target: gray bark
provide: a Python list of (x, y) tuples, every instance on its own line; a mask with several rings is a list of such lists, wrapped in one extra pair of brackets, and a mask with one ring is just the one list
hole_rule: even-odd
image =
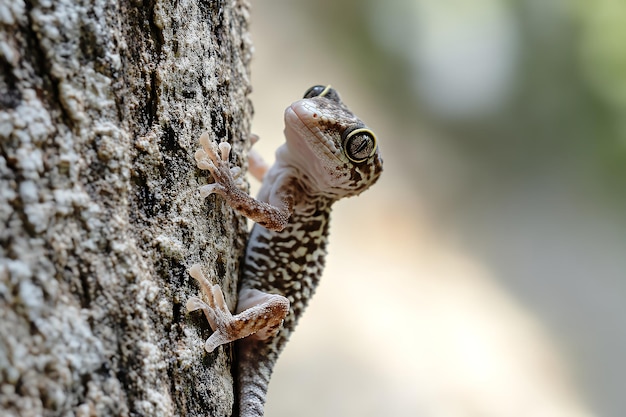
[(4, 416), (230, 416), (233, 399), (229, 349), (206, 355), (202, 346), (211, 329), (201, 315), (187, 314), (183, 305), (190, 295), (198, 295), (198, 288), (185, 269), (199, 261), (225, 289), (233, 306), (239, 257), (245, 243), (246, 223), (215, 197), (202, 201), (196, 188), (207, 181), (206, 174), (196, 169), (193, 157), (201, 131), (212, 131), (214, 140), (228, 140), (233, 146), (233, 163), (243, 165), (241, 157), (248, 137), (250, 116), (248, 5), (242, 1), (201, 1), (13, 0), (0, 0), (0, 414)]

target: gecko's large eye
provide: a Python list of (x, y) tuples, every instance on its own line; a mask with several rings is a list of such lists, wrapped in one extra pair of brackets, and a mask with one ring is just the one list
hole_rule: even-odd
[[(310, 98), (316, 97), (322, 95), (322, 94), (327, 88), (326, 86), (320, 85), (315, 85), (307, 90), (304, 94), (303, 99)], [(331, 87), (329, 86), (328, 86), (329, 89)]]
[(377, 141), (373, 132), (366, 128), (358, 128), (351, 130), (344, 131), (343, 148), (345, 154), (348, 159), (355, 163), (362, 163), (374, 154), (377, 148)]
[(316, 97), (324, 97), (336, 102), (341, 102), (339, 95), (336, 90), (329, 85), (325, 86), (319, 85), (315, 85), (306, 91), (303, 97), (304, 99)]

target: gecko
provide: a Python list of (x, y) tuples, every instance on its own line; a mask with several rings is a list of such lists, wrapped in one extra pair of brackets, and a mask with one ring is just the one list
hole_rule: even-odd
[(204, 298), (190, 296), (186, 305), (188, 311), (202, 310), (213, 331), (205, 344), (206, 351), (211, 352), (220, 345), (235, 341), (235, 385), (236, 401), (233, 416), (246, 417), (262, 417), (267, 389), (274, 364), (313, 294), (322, 274), (326, 256), (331, 206), (342, 198), (358, 195), (377, 181), (382, 171), (382, 160), (375, 135), (342, 101), (337, 91), (329, 86), (316, 85), (306, 91), (303, 98), (291, 104), (284, 112), (285, 142), (276, 151), (275, 163), (269, 168), (257, 155), (249, 154), (250, 172), (263, 183), (256, 199), (245, 193), (240, 168), (229, 166), (230, 145), (226, 142), (214, 143), (206, 132), (199, 137), (201, 148), (195, 152), (197, 168), (209, 171), (215, 182), (199, 187), (202, 199), (212, 194), (220, 195), (234, 210), (256, 222), (250, 231), (240, 273), (237, 305), (234, 314), (229, 311), (219, 284), (212, 285), (202, 272), (199, 264), (193, 265), (188, 272), (198, 283)]

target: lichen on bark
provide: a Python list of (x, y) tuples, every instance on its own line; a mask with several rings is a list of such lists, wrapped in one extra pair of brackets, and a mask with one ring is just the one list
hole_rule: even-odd
[(198, 290), (185, 269), (199, 261), (227, 291), (233, 305), (239, 256), (244, 246), (246, 223), (217, 199), (200, 200), (197, 187), (208, 180), (193, 164), (198, 134), (207, 129), (214, 140), (226, 140), (233, 145), (234, 163), (243, 166), (252, 109), (248, 96), (251, 49), (248, 31), (248, 5), (245, 1), (111, 2), (103, 0), (0, 0), (0, 409), (2, 416), (75, 415), (121, 416), (230, 415), (233, 398), (229, 349), (206, 355), (202, 346), (210, 328), (184, 313), (184, 301)]

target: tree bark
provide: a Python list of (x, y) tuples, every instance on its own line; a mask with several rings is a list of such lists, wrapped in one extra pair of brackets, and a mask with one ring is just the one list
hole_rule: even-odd
[(202, 346), (211, 329), (200, 315), (187, 315), (184, 305), (190, 295), (198, 295), (198, 287), (185, 270), (197, 261), (225, 288), (231, 308), (235, 302), (238, 260), (245, 244), (246, 222), (216, 198), (201, 200), (197, 188), (208, 180), (205, 173), (196, 169), (193, 157), (201, 131), (208, 130), (215, 141), (226, 140), (233, 145), (233, 162), (245, 169), (242, 155), (248, 139), (252, 107), (248, 98), (251, 49), (248, 31), (248, 4), (243, 0), (205, 1), (9, 0), (0, 0), (0, 414), (4, 416), (230, 416), (233, 400), (230, 351), (226, 348), (207, 355)]

